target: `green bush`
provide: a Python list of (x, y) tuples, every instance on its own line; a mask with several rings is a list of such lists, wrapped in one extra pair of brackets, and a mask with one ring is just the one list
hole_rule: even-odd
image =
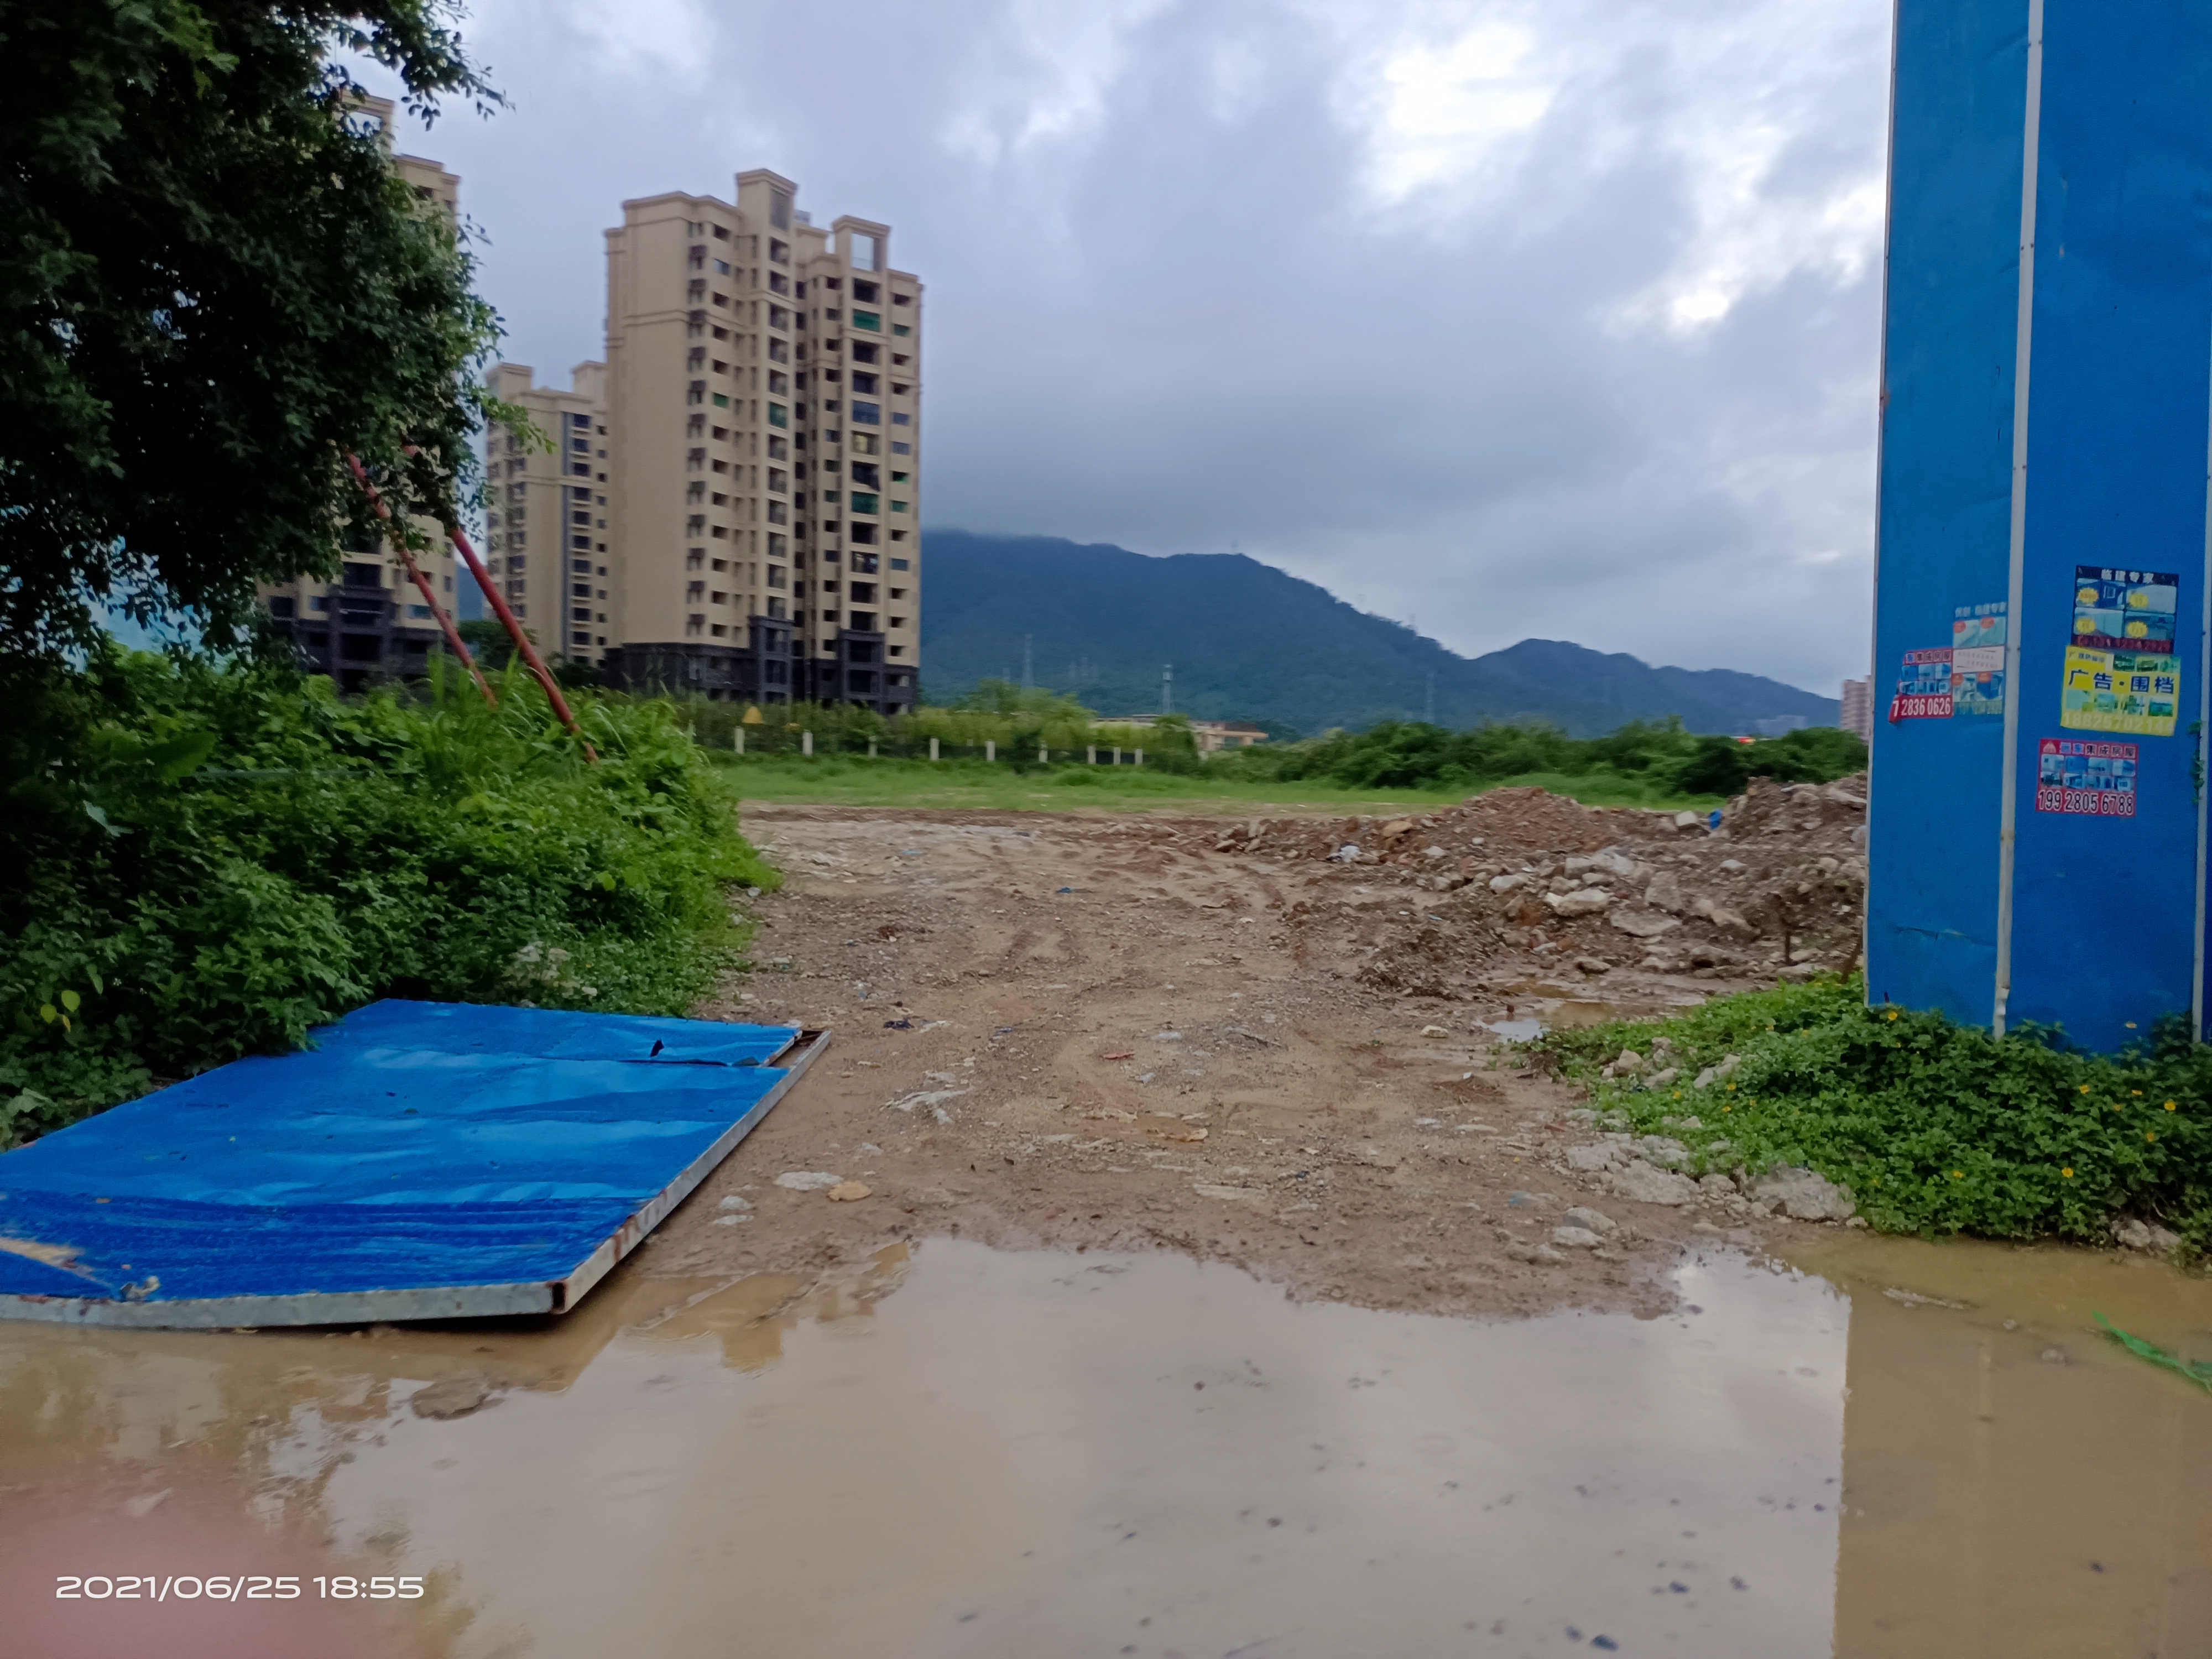
[[(1865, 1004), (1857, 977), (1728, 996), (1663, 1020), (1613, 1024), (1549, 1033), (1532, 1045), (1590, 1087), (1595, 1107), (1621, 1113), (1638, 1131), (1675, 1135), (1693, 1149), (1696, 1170), (1807, 1166), (1850, 1188), (1863, 1215), (1881, 1231), (2107, 1243), (2109, 1219), (2123, 1212), (2163, 1218), (2201, 1252), (2212, 1240), (2212, 1048), (2191, 1041), (2179, 1018), (2167, 1021), (2132, 1052), (2113, 1058), (2078, 1052), (2051, 1030), (2018, 1030), (2001, 1039), (1933, 1014)], [(1651, 1070), (1679, 1066), (1682, 1079), (1660, 1091), (1599, 1074), (1626, 1047), (1650, 1058), (1661, 1036), (1673, 1048)], [(1741, 1057), (1733, 1076), (1698, 1091), (1691, 1079), (1731, 1053)]]
[(571, 694), (600, 760), (590, 764), (526, 677), (502, 677), (495, 712), (461, 675), (434, 674), (428, 688), (341, 702), (325, 683), (244, 662), (175, 659), (110, 648), (80, 672), (51, 672), (17, 684), (0, 753), (9, 809), (0, 823), (0, 855), (17, 874), (0, 899), (0, 1097), (16, 1097), (15, 1133), (40, 1132), (143, 1091), (155, 1077), (187, 1075), (248, 1053), (296, 1046), (311, 1026), (378, 996), (518, 1001), (618, 1012), (679, 1013), (702, 994), (737, 942), (723, 886), (775, 880), (738, 834), (733, 797), (665, 704)]
[(1658, 800), (1738, 794), (1752, 776), (1767, 776), (1781, 781), (1829, 781), (1865, 768), (1867, 747), (1853, 734), (1832, 728), (1805, 729), (1746, 744), (1728, 737), (1692, 735), (1672, 718), (1664, 723), (1634, 721), (1604, 737), (1579, 740), (1541, 724), (1486, 724), (1460, 732), (1420, 722), (1385, 722), (1363, 732), (1333, 732), (1300, 744), (1250, 749), (1212, 763), (1231, 765), (1242, 775), (1333, 781), (1353, 788), (1472, 787), (1541, 776), (1603, 779), (1619, 799)]

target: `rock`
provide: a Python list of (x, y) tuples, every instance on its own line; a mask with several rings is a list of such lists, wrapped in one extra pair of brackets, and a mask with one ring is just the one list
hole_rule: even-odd
[(1640, 1161), (1632, 1161), (1622, 1168), (1607, 1172), (1604, 1184), (1619, 1197), (1632, 1201), (1678, 1206), (1689, 1203), (1698, 1194), (1698, 1188), (1688, 1177), (1675, 1172), (1658, 1169)]
[(1488, 884), (1492, 891), (1502, 894), (1530, 885), (1534, 878), (1527, 873), (1514, 873), (1492, 878)]
[(1698, 1184), (1701, 1192), (1709, 1196), (1717, 1198), (1735, 1196), (1736, 1190), (1734, 1182), (1726, 1175), (1714, 1171), (1699, 1178)]
[(1692, 1083), (1692, 1088), (1701, 1091), (1709, 1087), (1715, 1079), (1717, 1068), (1709, 1066), (1700, 1071)]
[(1563, 1217), (1564, 1224), (1583, 1229), (1601, 1236), (1608, 1235), (1617, 1231), (1618, 1224), (1601, 1212), (1589, 1207), (1577, 1206), (1569, 1209)]
[(2134, 1218), (2122, 1218), (2112, 1223), (2112, 1236), (2123, 1248), (2162, 1255), (2170, 1254), (2182, 1243), (2179, 1235), (2160, 1225)]
[(488, 1378), (477, 1373), (441, 1379), (418, 1390), (409, 1399), (411, 1411), (419, 1417), (437, 1419), (449, 1419), (473, 1413), (489, 1401), (493, 1393)]
[(1564, 1263), (1566, 1258), (1561, 1252), (1549, 1246), (1540, 1245), (1513, 1244), (1507, 1246), (1504, 1253), (1510, 1259), (1532, 1265), (1556, 1265)]
[(1565, 1156), (1565, 1165), (1571, 1171), (1581, 1173), (1600, 1173), (1611, 1167), (1616, 1158), (1612, 1148), (1602, 1145), (1586, 1144), (1567, 1147)]
[(1670, 1066), (1651, 1074), (1646, 1080), (1647, 1088), (1656, 1090), (1666, 1088), (1679, 1079), (1680, 1073), (1679, 1067)]
[(1662, 1127), (1678, 1130), (1697, 1130), (1702, 1128), (1702, 1121), (1695, 1116), (1670, 1116), (1662, 1117), (1661, 1123)]
[(795, 1170), (781, 1173), (775, 1179), (775, 1186), (794, 1191), (807, 1192), (825, 1190), (841, 1184), (844, 1177), (831, 1172)]
[(1674, 826), (1678, 831), (1695, 830), (1705, 823), (1704, 816), (1695, 811), (1686, 810), (1674, 814), (1672, 820)]
[(834, 1185), (825, 1193), (829, 1200), (837, 1202), (858, 1201), (871, 1196), (872, 1188), (859, 1181), (845, 1181)]
[(1422, 1027), (1419, 1035), (1425, 1038), (1447, 1038), (1450, 1035), (1448, 1029), (1440, 1025), (1430, 1024)]
[(1571, 1224), (1557, 1227), (1551, 1235), (1553, 1245), (1569, 1249), (1596, 1249), (1601, 1242), (1600, 1234), (1583, 1227)]
[(1608, 849), (1592, 854), (1570, 856), (1564, 862), (1563, 872), (1570, 877), (1599, 872), (1624, 879), (1634, 879), (1644, 872), (1645, 866), (1620, 853)]
[(723, 1211), (750, 1211), (754, 1206), (750, 1200), (740, 1195), (731, 1195), (720, 1200), (717, 1208)]
[(1608, 922), (1616, 929), (1636, 938), (1649, 939), (1661, 936), (1678, 927), (1680, 924), (1677, 920), (1658, 910), (1620, 906), (1608, 914)]
[(1610, 971), (1613, 964), (1601, 959), (1588, 957), (1577, 958), (1574, 965), (1579, 972), (1594, 976), (1602, 975)]
[(1613, 1063), (1616, 1074), (1632, 1075), (1641, 1071), (1646, 1063), (1643, 1055), (1632, 1048), (1625, 1048)]
[(1647, 905), (1666, 911), (1678, 913), (1684, 908), (1686, 902), (1681, 891), (1679, 876), (1674, 872), (1660, 872), (1654, 875), (1645, 887), (1644, 900)]
[(2054, 1346), (2043, 1351), (2039, 1358), (2043, 1363), (2064, 1365), (2069, 1363), (2068, 1356), (2063, 1349)]
[(1601, 890), (1583, 889), (1567, 893), (1546, 895), (1543, 902), (1557, 915), (1564, 919), (1604, 913), (1614, 902), (1614, 896)]
[(1262, 1201), (1267, 1197), (1264, 1190), (1208, 1183), (1194, 1183), (1193, 1190), (1200, 1196), (1223, 1201)]
[(1670, 1137), (1645, 1135), (1636, 1143), (1636, 1154), (1655, 1165), (1670, 1169), (1678, 1168), (1689, 1160), (1689, 1149), (1681, 1142)]
[(1818, 975), (1820, 970), (1816, 963), (1800, 963), (1781, 969), (1778, 974), (1778, 979), (1797, 983), (1803, 983)]
[(1795, 1219), (1844, 1222), (1856, 1212), (1850, 1192), (1809, 1169), (1780, 1167), (1753, 1180), (1747, 1194), (1756, 1205), (1771, 1204)]

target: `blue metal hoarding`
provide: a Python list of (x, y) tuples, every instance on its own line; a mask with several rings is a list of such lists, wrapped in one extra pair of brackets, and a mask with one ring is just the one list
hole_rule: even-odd
[(1897, 13), (1885, 326), (1868, 953), (1868, 994), (2002, 1030), (2035, 1021), (2101, 1051), (2124, 1047), (2167, 1012), (2202, 1020), (2205, 813), (2199, 756), (2207, 703), (2208, 453), (2212, 453), (2212, 6), (2204, 0), (1900, 0)]

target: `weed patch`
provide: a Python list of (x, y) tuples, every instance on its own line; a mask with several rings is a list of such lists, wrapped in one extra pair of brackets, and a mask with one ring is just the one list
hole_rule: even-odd
[[(2110, 1243), (2112, 1218), (2126, 1212), (2164, 1220), (2200, 1253), (2212, 1242), (2212, 1049), (2190, 1041), (2178, 1021), (2165, 1022), (2136, 1051), (2114, 1058), (2079, 1053), (2052, 1030), (2021, 1030), (2000, 1039), (1929, 1013), (1867, 1006), (1856, 976), (1728, 996), (1662, 1020), (1617, 1023), (1550, 1033), (1532, 1045), (1590, 1088), (1594, 1105), (1641, 1132), (1674, 1134), (1692, 1148), (1698, 1170), (1762, 1171), (1777, 1164), (1806, 1166), (1851, 1189), (1862, 1214), (1880, 1231)], [(1601, 1072), (1626, 1048), (1645, 1057), (1642, 1077), (1606, 1079)], [(1698, 1089), (1695, 1079), (1733, 1056), (1733, 1069)], [(1656, 1089), (1644, 1079), (1671, 1068), (1679, 1075)]]

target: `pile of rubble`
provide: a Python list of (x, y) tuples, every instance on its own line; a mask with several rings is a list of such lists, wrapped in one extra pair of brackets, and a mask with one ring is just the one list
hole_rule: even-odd
[(1358, 941), (1352, 971), (1368, 985), (1413, 994), (1465, 997), (1480, 989), (1475, 972), (1505, 957), (1601, 975), (1621, 966), (1711, 979), (1749, 975), (1799, 976), (1850, 964), (1858, 955), (1866, 873), (1864, 776), (1822, 786), (1756, 782), (1720, 811), (1717, 825), (1697, 813), (1589, 807), (1538, 789), (1497, 790), (1439, 813), (1390, 818), (1255, 819), (1223, 832), (1215, 850), (1313, 874), (1288, 921), (1319, 947), (1331, 933)]

